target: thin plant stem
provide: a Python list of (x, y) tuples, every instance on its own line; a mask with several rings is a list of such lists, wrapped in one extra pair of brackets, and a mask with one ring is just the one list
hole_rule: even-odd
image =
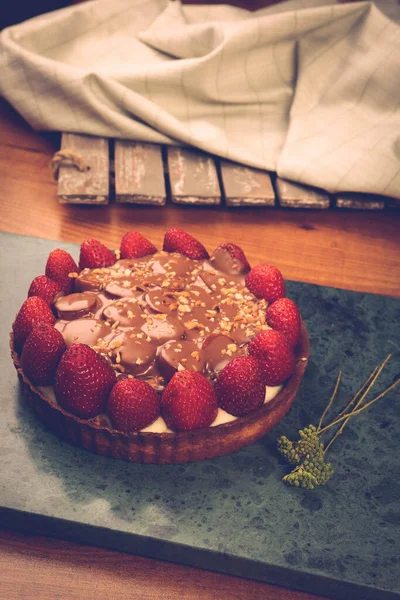
[(334, 421), (328, 425), (319, 432), (321, 434), (328, 430), (331, 427), (351, 417), (361, 413), (368, 408), (373, 404), (392, 390), (400, 383), (400, 378), (397, 380), (381, 393), (366, 404), (365, 404), (358, 409), (353, 411), (338, 418)]
[(343, 372), (339, 371), (334, 390), (328, 404), (325, 409), (319, 421), (317, 432), (320, 432), (323, 421), (331, 406), (335, 398), (340, 382), (342, 374), (342, 373)]
[[(324, 455), (328, 450), (333, 443), (342, 433), (346, 425), (350, 419), (353, 413), (360, 407), (379, 377), (382, 371), (391, 357), (390, 353), (385, 360), (379, 368), (375, 368), (374, 370), (367, 380), (353, 398), (347, 406), (338, 416), (339, 418), (343, 415), (347, 417), (342, 424), (330, 441), (324, 451)], [(350, 414), (347, 412), (350, 407), (356, 399), (357, 401), (353, 410)], [(361, 392), (363, 392), (361, 396), (357, 399)]]
[(336, 418), (337, 418), (348, 412), (353, 403), (357, 401), (359, 397), (363, 392), (377, 372), (378, 371), (378, 367), (376, 367), (362, 386), (343, 410), (338, 414)]

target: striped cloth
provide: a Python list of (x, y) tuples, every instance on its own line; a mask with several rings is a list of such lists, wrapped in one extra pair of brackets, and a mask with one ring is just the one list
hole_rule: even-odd
[(211, 5), (182, 7), (180, 3), (166, 0), (95, 0), (43, 15), (4, 30), (0, 35), (0, 92), (35, 129), (73, 132), (159, 143), (191, 145), (225, 158), (251, 166), (278, 172), (281, 177), (324, 188), (333, 193), (346, 191), (379, 194), (400, 198), (400, 26), (371, 3), (334, 4), (326, 0), (295, 0), (251, 13), (234, 7)]

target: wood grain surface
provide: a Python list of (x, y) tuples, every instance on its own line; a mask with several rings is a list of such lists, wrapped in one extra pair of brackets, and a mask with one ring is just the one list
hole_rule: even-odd
[(58, 178), (58, 197), (60, 203), (72, 203), (107, 204), (109, 193), (109, 141), (104, 138), (92, 136), (63, 133), (61, 143), (61, 150), (68, 150), (82, 157), (87, 166), (83, 172), (70, 165), (66, 166), (61, 165)]
[(165, 230), (173, 226), (180, 227), (199, 237), (210, 251), (223, 240), (235, 242), (243, 246), (250, 263), (268, 262), (280, 267), (285, 278), (337, 287), (400, 297), (400, 245), (398, 231), (400, 220), (400, 212), (365, 212), (337, 210), (322, 211), (297, 209), (292, 211), (274, 208), (245, 208), (176, 206), (169, 203), (164, 207), (113, 205), (107, 206), (60, 206), (57, 202), (57, 184), (53, 181), (49, 165), (52, 156), (59, 148), (60, 136), (55, 134), (36, 134), (5, 101), (0, 101), (0, 229), (10, 232), (79, 243), (87, 237), (95, 237), (112, 248), (118, 247), (122, 236), (128, 229), (136, 228), (160, 247)]
[(275, 206), (275, 195), (270, 175), (264, 171), (251, 168), (224, 160), (220, 160), (221, 177), (227, 206)]
[(276, 183), (276, 187), (279, 199), (280, 206), (290, 208), (299, 208), (301, 205), (316, 209), (327, 209), (330, 205), (329, 195), (325, 191), (307, 186), (299, 185), (294, 182), (282, 179), (277, 176)]
[[(59, 147), (60, 135), (35, 133), (6, 102), (0, 101), (0, 230), (64, 241), (79, 242), (88, 237), (95, 237), (112, 247), (117, 247), (122, 234), (132, 228), (138, 229), (161, 247), (164, 231), (169, 227), (176, 226), (186, 229), (196, 236), (211, 250), (222, 241), (233, 241), (241, 245), (252, 263), (269, 262), (278, 266), (283, 272), (285, 278), (400, 297), (400, 268), (399, 213), (302, 210), (291, 211), (272, 208), (240, 208), (175, 206), (169, 203), (164, 207), (113, 205), (100, 207), (58, 205), (57, 188), (48, 165), (53, 154)], [(77, 544), (4, 531), (0, 536), (0, 597), (9, 600), (108, 599), (113, 598), (151, 600), (156, 599), (213, 600), (217, 598), (235, 600), (311, 600), (314, 596), (246, 580)]]
[(166, 194), (164, 178), (164, 170), (161, 150), (161, 146), (154, 144), (137, 143), (127, 140), (116, 140), (114, 164), (115, 170), (115, 194), (117, 202), (150, 205), (164, 205), (166, 201)]
[(215, 162), (212, 156), (194, 150), (169, 146), (167, 148), (168, 166), (172, 201), (177, 204), (215, 205), (221, 203), (221, 194)]
[(324, 600), (316, 596), (234, 577), (135, 556), (129, 554), (18, 533), (3, 531), (0, 535), (0, 597), (6, 600), (178, 600)]

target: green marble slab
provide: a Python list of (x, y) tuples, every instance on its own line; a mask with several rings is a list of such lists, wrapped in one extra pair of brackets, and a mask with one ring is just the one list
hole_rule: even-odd
[(62, 442), (44, 428), (26, 407), (8, 351), (8, 334), (15, 314), (24, 299), (31, 279), (43, 271), (49, 250), (61, 246), (78, 256), (77, 246), (2, 233), (0, 237), (1, 261), (0, 323), (1, 329), (0, 369), (2, 374), (0, 437), (0, 524), (31, 532), (37, 532), (228, 573), (316, 593), (337, 599), (382, 600), (400, 598), (399, 548), (400, 504), (400, 411), (399, 392), (393, 392), (348, 426), (330, 454), (336, 473), (326, 487), (309, 491), (286, 487), (280, 480), (287, 470), (274, 449), (277, 437), (283, 433), (293, 436), (298, 428), (317, 420), (331, 392), (339, 368), (344, 372), (340, 401), (345, 402), (389, 352), (394, 354), (380, 385), (389, 384), (400, 371), (400, 302), (396, 299), (298, 283), (288, 282), (288, 294), (299, 303), (311, 338), (312, 357), (294, 408), (275, 430), (255, 444), (229, 456), (198, 463), (178, 466), (137, 465), (100, 457)]

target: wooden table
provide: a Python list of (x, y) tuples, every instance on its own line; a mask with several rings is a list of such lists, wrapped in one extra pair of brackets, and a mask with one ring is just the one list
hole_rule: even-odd
[[(0, 229), (4, 231), (78, 243), (88, 237), (95, 237), (112, 247), (117, 247), (122, 234), (132, 228), (138, 229), (160, 247), (164, 231), (171, 226), (181, 227), (198, 237), (211, 250), (225, 239), (240, 243), (252, 264), (264, 261), (277, 265), (282, 271), (285, 278), (400, 297), (400, 245), (399, 234), (400, 214), (335, 211), (293, 211), (274, 209), (243, 209), (176, 207), (153, 208), (113, 205), (106, 207), (59, 206), (56, 201), (56, 184), (52, 181), (49, 164), (52, 155), (59, 147), (59, 135), (34, 133), (6, 102), (0, 101)], [(174, 599), (180, 597), (186, 600), (224, 598), (232, 600), (311, 600), (314, 596), (246, 580), (77, 544), (5, 531), (0, 534), (0, 597), (8, 600), (105, 599)]]

